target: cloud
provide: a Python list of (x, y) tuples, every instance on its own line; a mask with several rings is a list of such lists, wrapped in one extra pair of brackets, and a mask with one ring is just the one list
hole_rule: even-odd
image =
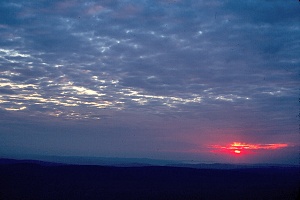
[[(24, 75), (38, 76), (37, 72), (48, 73), (45, 77), (60, 74), (66, 78), (71, 79), (73, 83), (91, 82), (91, 77), (96, 76), (101, 71), (114, 77), (120, 86), (119, 90), (135, 87), (153, 94), (170, 93), (175, 91), (188, 96), (195, 93), (208, 100), (231, 101), (252, 99), (249, 95), (241, 94), (244, 87), (253, 87), (262, 88), (259, 84), (263, 85), (261, 74), (267, 74), (267, 70), (274, 70), (273, 75), (280, 70), (272, 67), (273, 61), (268, 62), (269, 69), (260, 69), (266, 60), (262, 56), (276, 53), (278, 60), (285, 58), (279, 54), (284, 52), (284, 42), (271, 43), (281, 35), (279, 27), (275, 36), (272, 31), (275, 27), (265, 27), (263, 34), (271, 36), (265, 41), (261, 41), (260, 46), (254, 46), (250, 41), (255, 38), (251, 35), (247, 42), (248, 33), (255, 31), (257, 25), (251, 22), (246, 27), (238, 21), (234, 21), (238, 8), (250, 4), (232, 5), (225, 5), (233, 14), (220, 14), (221, 21), (207, 16), (200, 18), (196, 8), (204, 9), (213, 6), (217, 9), (221, 9), (222, 4), (211, 5), (199, 4), (194, 8), (188, 3), (176, 2), (182, 3), (183, 8), (179, 10), (175, 9), (177, 5), (170, 5), (172, 9), (167, 9), (157, 4), (153, 4), (151, 8), (147, 8), (145, 4), (135, 5), (130, 4), (126, 5), (117, 4), (113, 6), (109, 4), (111, 10), (117, 12), (117, 8), (128, 10), (138, 7), (144, 7), (136, 14), (134, 23), (128, 22), (121, 24), (118, 20), (114, 21), (114, 15), (108, 14), (100, 22), (98, 17), (80, 20), (66, 17), (53, 9), (54, 14), (51, 18), (47, 14), (39, 13), (49, 24), (41, 24), (42, 20), (27, 24), (24, 35), (17, 36), (25, 40), (25, 47), (14, 46), (14, 48), (9, 47), (0, 51), (5, 54), (2, 58), (7, 60), (3, 64), (13, 63), (24, 66), (29, 67), (31, 62), (35, 64), (30, 70), (21, 68), (13, 70)], [(50, 4), (58, 9), (66, 9), (71, 10), (80, 5), (79, 1), (67, 1)], [(154, 14), (149, 11), (155, 8), (162, 11), (163, 20), (159, 22)], [(103, 6), (91, 2), (83, 5), (100, 11)], [(91, 76), (80, 74), (79, 68), (86, 68)], [(290, 76), (281, 70), (277, 78)], [(210, 89), (213, 84), (213, 89), (208, 94), (203, 91)], [(34, 5), (29, 4), (22, 7), (30, 6), (34, 9)], [(189, 15), (184, 14), (186, 10), (190, 10)], [(150, 21), (157, 21), (155, 27)], [(243, 53), (242, 49), (247, 49), (247, 54)], [(275, 90), (269, 87), (271, 93)], [(266, 5), (259, 9), (265, 9)], [(91, 32), (92, 23), (94, 27)], [(152, 76), (156, 78), (147, 79)], [(233, 21), (228, 21), (231, 17)], [(39, 31), (42, 27), (44, 31)], [(224, 95), (219, 90), (223, 90)], [(269, 3), (261, 3), (265, 5)], [(15, 48), (19, 48), (18, 52)], [(21, 52), (23, 48), (25, 52)]]
[[(257, 134), (274, 135), (284, 132), (288, 134), (295, 134), (295, 125), (298, 105), (294, 99), (298, 99), (299, 47), (298, 3), (283, 4), (279, 1), (245, 1), (241, 2), (229, 1), (199, 1), (195, 2), (187, 1), (56, 1), (27, 2), (12, 1), (0, 3), (0, 46), (0, 109), (13, 115), (43, 116), (52, 120), (60, 119), (102, 121), (105, 117), (102, 112), (143, 114), (164, 119), (181, 119), (182, 123), (194, 120), (192, 125), (198, 127), (197, 122), (208, 120), (220, 123), (220, 127), (225, 129), (233, 126), (237, 129), (246, 129), (239, 134), (249, 134), (251, 128), (259, 130)], [(213, 128), (213, 123), (208, 123), (203, 131)]]
[(274, 150), (282, 148), (285, 148), (289, 146), (288, 144), (281, 144), (283, 143), (275, 144), (249, 144), (237, 142), (235, 142), (227, 146), (213, 145), (212, 144), (211, 148), (219, 150), (227, 150), (231, 151), (240, 150)]

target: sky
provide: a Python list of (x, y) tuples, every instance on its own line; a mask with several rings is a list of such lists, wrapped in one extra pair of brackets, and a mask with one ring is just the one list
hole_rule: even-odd
[(106, 0), (99, 1), (67, 0), (40, 1), (0, 0), (0, 157), (25, 157), (31, 155), (136, 158), (145, 158), (210, 163), (218, 162), (233, 163), (270, 163), (299, 164), (300, 134), (299, 130), (300, 20), (300, 2), (295, 0), (246, 0), (242, 1), (228, 0)]

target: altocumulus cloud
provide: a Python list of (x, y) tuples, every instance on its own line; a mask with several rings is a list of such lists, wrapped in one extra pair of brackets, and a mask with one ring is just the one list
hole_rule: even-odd
[(116, 113), (120, 116), (127, 112), (138, 116), (142, 114), (160, 118), (179, 119), (183, 122), (191, 120), (192, 125), (200, 124), (203, 130), (209, 129), (216, 122), (218, 127), (238, 130), (242, 129), (248, 133), (257, 134), (264, 138), (269, 137), (264, 135), (296, 134), (299, 84), (300, 24), (299, 5), (297, 1), (284, 2), (280, 1), (179, 1), (158, 0), (152, 1), (37, 1), (11, 1), (0, 2), (0, 108), (6, 116), (19, 116), (44, 117), (48, 119), (93, 120), (108, 119), (109, 113)]

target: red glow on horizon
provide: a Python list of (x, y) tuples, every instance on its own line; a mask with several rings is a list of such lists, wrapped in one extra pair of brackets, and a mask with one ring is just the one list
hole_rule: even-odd
[(288, 147), (288, 144), (284, 143), (272, 144), (253, 144), (237, 142), (234, 142), (230, 144), (225, 146), (217, 145), (212, 145), (209, 147), (213, 149), (212, 152), (231, 154), (235, 155), (239, 155), (253, 153), (259, 150), (274, 150)]

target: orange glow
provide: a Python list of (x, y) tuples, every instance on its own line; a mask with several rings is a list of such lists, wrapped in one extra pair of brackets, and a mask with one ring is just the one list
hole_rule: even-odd
[(269, 144), (253, 144), (237, 142), (234, 142), (230, 144), (225, 146), (217, 145), (212, 145), (208, 146), (212, 149), (213, 149), (212, 152), (227, 153), (235, 155), (243, 154), (248, 153), (254, 153), (255, 151), (262, 150), (274, 150), (288, 147), (288, 144), (284, 143), (280, 143), (276, 144), (275, 143)]

